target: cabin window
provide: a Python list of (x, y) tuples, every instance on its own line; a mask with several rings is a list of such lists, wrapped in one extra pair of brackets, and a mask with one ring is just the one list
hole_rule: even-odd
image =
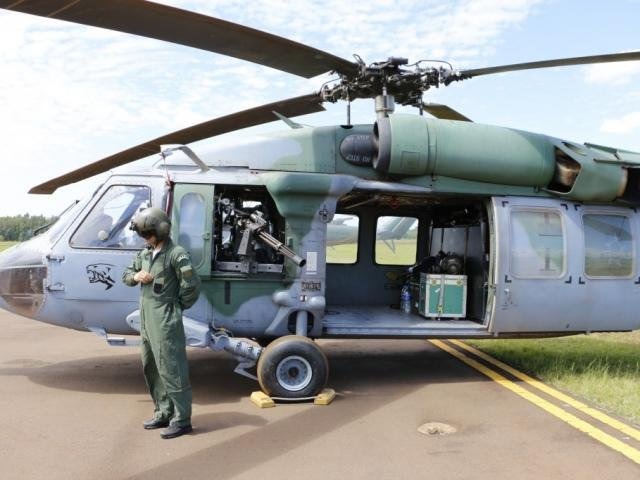
[(144, 245), (144, 240), (129, 228), (132, 217), (140, 208), (150, 205), (150, 189), (145, 186), (121, 185), (113, 185), (105, 192), (78, 228), (71, 238), (70, 245), (77, 248), (135, 249), (141, 249)]
[(632, 275), (634, 262), (633, 241), (629, 218), (623, 215), (603, 214), (583, 214), (585, 252), (585, 275), (591, 277), (628, 277)]
[(559, 278), (564, 275), (565, 265), (565, 242), (561, 216), (557, 211), (523, 210), (511, 210), (510, 225), (510, 270), (513, 276), (524, 278)]
[(335, 214), (333, 220), (327, 224), (326, 241), (326, 262), (337, 264), (353, 264), (357, 262), (358, 254), (359, 224), (359, 217), (355, 215), (341, 214)]
[(377, 221), (376, 228), (375, 261), (377, 264), (388, 265), (412, 265), (416, 262), (417, 244), (417, 227), (418, 223), (417, 218), (413, 217), (389, 216), (380, 216)]
[(205, 225), (206, 220), (205, 216), (206, 212), (205, 198), (200, 193), (187, 193), (181, 197), (179, 209), (180, 215), (178, 237), (178, 244), (184, 247), (191, 255), (192, 263), (196, 269), (203, 263), (204, 257), (204, 253), (205, 239), (203, 235), (203, 225)]

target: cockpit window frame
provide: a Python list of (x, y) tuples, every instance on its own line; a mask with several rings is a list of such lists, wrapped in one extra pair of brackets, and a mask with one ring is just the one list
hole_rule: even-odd
[[(153, 190), (150, 185), (142, 183), (125, 183), (114, 183), (107, 186), (100, 195), (95, 202), (93, 202), (88, 211), (83, 217), (73, 231), (67, 241), (70, 248), (80, 250), (97, 250), (118, 252), (137, 251), (144, 247), (144, 240), (139, 245), (125, 246), (127, 245), (119, 246), (85, 245), (74, 245), (73, 241), (77, 234), (83, 227), (88, 218), (91, 216), (97, 206), (100, 205), (106, 195), (115, 187), (136, 188), (144, 188), (147, 192), (147, 206), (152, 206)], [(125, 226), (120, 227), (119, 232), (128, 228), (129, 220)], [(138, 211), (139, 205), (135, 210)], [(125, 210), (131, 207), (128, 206)]]

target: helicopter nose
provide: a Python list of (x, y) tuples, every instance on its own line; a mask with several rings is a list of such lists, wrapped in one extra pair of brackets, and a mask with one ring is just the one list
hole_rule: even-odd
[(28, 317), (34, 318), (42, 307), (45, 295), (44, 282), (47, 277), (47, 268), (43, 261), (44, 250), (48, 247), (48, 241), (44, 235), (18, 244), (0, 253), (0, 308)]

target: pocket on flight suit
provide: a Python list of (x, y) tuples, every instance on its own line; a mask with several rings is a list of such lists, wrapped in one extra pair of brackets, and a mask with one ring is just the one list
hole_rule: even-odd
[(152, 285), (151, 290), (155, 299), (164, 302), (169, 303), (173, 303), (175, 297), (167, 290), (172, 287), (167, 283), (167, 279), (163, 271), (155, 277)]
[(158, 277), (154, 279), (153, 287), (153, 291), (154, 295), (159, 296), (163, 293), (164, 285), (164, 277)]

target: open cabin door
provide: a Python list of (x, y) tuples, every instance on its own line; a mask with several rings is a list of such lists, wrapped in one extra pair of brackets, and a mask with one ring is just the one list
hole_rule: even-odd
[(200, 276), (208, 276), (211, 272), (212, 253), (213, 209), (214, 185), (192, 184), (185, 184), (179, 183), (174, 186), (173, 195), (173, 205), (171, 214), (172, 222), (172, 237), (175, 242), (182, 246), (190, 253), (193, 266)]
[(537, 332), (572, 332), (587, 331), (589, 327), (583, 306), (586, 299), (586, 291), (579, 282), (581, 267), (581, 255), (576, 253), (576, 247), (582, 244), (581, 230), (576, 221), (579, 214), (573, 205), (550, 199), (511, 197), (493, 197), (492, 204), (496, 225), (497, 265), (494, 278), (495, 292), (494, 313), (490, 331), (501, 334), (512, 332), (516, 333)]

